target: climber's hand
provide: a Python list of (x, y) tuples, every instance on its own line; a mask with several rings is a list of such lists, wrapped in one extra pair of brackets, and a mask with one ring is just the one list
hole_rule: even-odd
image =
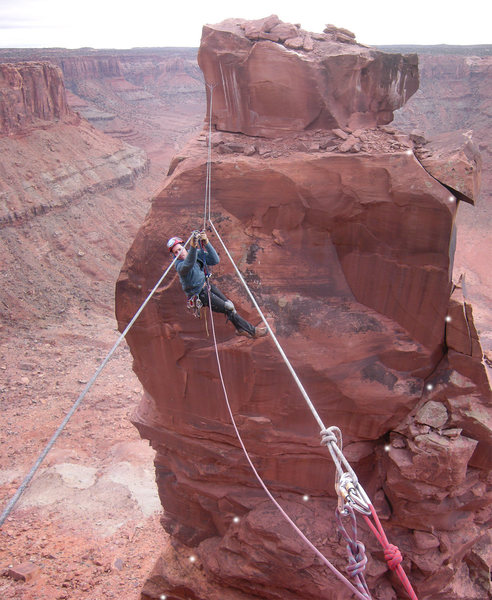
[(202, 244), (207, 245), (209, 242), (207, 235), (205, 231), (202, 231), (200, 234), (200, 240), (204, 243)]
[(198, 231), (194, 231), (192, 235), (191, 242), (190, 242), (192, 247), (197, 248), (200, 238), (200, 232)]

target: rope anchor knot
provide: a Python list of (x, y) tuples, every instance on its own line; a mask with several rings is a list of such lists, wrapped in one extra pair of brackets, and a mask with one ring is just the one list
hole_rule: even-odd
[(335, 432), (335, 428), (334, 427), (330, 427), (328, 428), (320, 430), (321, 440), (320, 444), (324, 445), (328, 445), (330, 443), (334, 443), (338, 445), (339, 441), (339, 439), (336, 434)]
[(365, 547), (363, 543), (357, 540), (355, 543), (351, 543), (346, 545), (349, 563), (347, 571), (351, 577), (355, 578), (360, 575), (362, 575), (365, 569), (368, 559), (365, 553)]
[(384, 550), (384, 556), (386, 561), (388, 565), (391, 570), (396, 570), (401, 563), (403, 559), (400, 551), (398, 547), (390, 543)]

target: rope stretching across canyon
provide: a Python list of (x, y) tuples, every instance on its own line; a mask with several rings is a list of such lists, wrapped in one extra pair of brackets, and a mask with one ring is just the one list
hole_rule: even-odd
[[(0, 516), (0, 528), (7, 518), (26, 489), (49, 452), (79, 406), (103, 370), (118, 347), (121, 343), (152, 297), (174, 265), (177, 259), (176, 257), (165, 271), (126, 327), (85, 387), (50, 440), (46, 445), (31, 469), (9, 502)], [(190, 242), (192, 236), (190, 235), (185, 245)]]

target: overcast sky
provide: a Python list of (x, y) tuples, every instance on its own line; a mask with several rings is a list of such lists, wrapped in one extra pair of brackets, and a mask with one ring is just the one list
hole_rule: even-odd
[(63, 47), (126, 48), (148, 46), (199, 46), (202, 24), (217, 23), (229, 17), (256, 19), (276, 13), (282, 21), (302, 24), (303, 29), (320, 33), (327, 23), (346, 28), (355, 33), (359, 42), (370, 45), (385, 44), (492, 44), (489, 0), (402, 0), (338, 0), (334, 2), (319, 0), (245, 0), (241, 2), (216, 0), (80, 0), (0, 0), (0, 47)]

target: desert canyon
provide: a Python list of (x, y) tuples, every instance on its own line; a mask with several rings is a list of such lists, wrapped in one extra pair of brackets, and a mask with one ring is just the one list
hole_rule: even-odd
[[(0, 50), (0, 143), (2, 415), (1, 499), (5, 504), (117, 336), (113, 310), (116, 279), (116, 318), (121, 332), (169, 263), (165, 239), (201, 226), (207, 165), (208, 111), (212, 99), (211, 135), (212, 217), (325, 422), (342, 428), (345, 453), (377, 509), (391, 542), (401, 547), (404, 567), (419, 599), (480, 600), (491, 597), (490, 486), (492, 427), (490, 384), (492, 285), (489, 267), (492, 183), (490, 179), (491, 47), (366, 48), (349, 31), (332, 26), (316, 34), (273, 16), (253, 22), (235, 19), (204, 27), (200, 49), (143, 49), (128, 51)], [(102, 597), (179, 600), (338, 599), (353, 597), (287, 527), (252, 476), (233, 431), (220, 388), (213, 344), (204, 324), (188, 315), (179, 281), (173, 272), (142, 314), (85, 406), (81, 408), (2, 531), (0, 591), (6, 599), (90, 599)], [(282, 505), (313, 542), (344, 572), (348, 558), (335, 521), (334, 471), (316, 425), (268, 337), (258, 340), (238, 339), (223, 318), (215, 318), (220, 352), (237, 422), (255, 464)], [(388, 600), (407, 597), (364, 522), (358, 527), (368, 558), (366, 577), (373, 599)], [(259, 321), (217, 240), (210, 235), (223, 260), (213, 275), (250, 320)], [(17, 563), (34, 565), (32, 579), (15, 581), (9, 568)]]

